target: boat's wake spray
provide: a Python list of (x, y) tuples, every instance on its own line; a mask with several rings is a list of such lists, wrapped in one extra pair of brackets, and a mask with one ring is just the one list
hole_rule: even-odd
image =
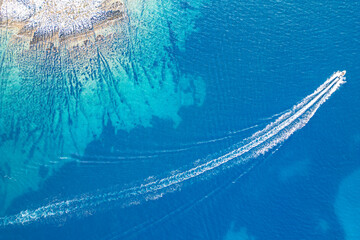
[(78, 216), (95, 209), (104, 207), (104, 205), (114, 204), (116, 205), (127, 206), (145, 201), (156, 199), (165, 193), (177, 189), (180, 184), (193, 180), (212, 172), (222, 166), (227, 167), (246, 162), (267, 152), (286, 140), (296, 131), (304, 127), (318, 109), (345, 81), (345, 77), (346, 71), (336, 72), (311, 94), (280, 116), (273, 122), (243, 141), (235, 145), (224, 154), (218, 157), (200, 161), (197, 166), (191, 167), (183, 171), (178, 171), (165, 177), (154, 180), (150, 182), (146, 181), (134, 187), (125, 189), (118, 191), (112, 191), (101, 194), (89, 194), (80, 196), (69, 200), (56, 202), (31, 210), (25, 210), (17, 214), (0, 218), (0, 226), (24, 224), (40, 221), (44, 219), (55, 219), (59, 217), (70, 216), (74, 215)]

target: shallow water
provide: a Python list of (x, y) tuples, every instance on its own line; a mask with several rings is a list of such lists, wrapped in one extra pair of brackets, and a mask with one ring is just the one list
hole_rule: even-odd
[[(189, 2), (175, 1), (134, 1), (125, 2), (126, 20), (94, 31), (95, 35), (112, 36), (104, 40), (88, 33), (74, 51), (74, 42), (64, 42), (48, 50), (48, 42), (28, 50), (27, 38), (17, 38), (7, 28), (1, 28), (0, 53), (2, 57), (0, 99), (0, 162), (1, 173), (0, 184), (2, 207), (0, 239), (295, 239), (353, 239), (356, 207), (349, 200), (359, 198), (347, 194), (359, 179), (350, 174), (360, 166), (360, 148), (358, 124), (360, 120), (359, 74), (360, 4), (349, 1), (330, 3), (277, 1), (265, 2), (226, 1), (221, 3), (206, 0)], [(318, 99), (312, 103), (305, 99), (335, 71), (347, 69), (347, 82), (324, 103), (318, 104), (334, 85), (313, 96)], [(297, 103), (304, 104), (290, 112), (286, 111)], [(238, 149), (249, 149), (245, 154)]]
[(344, 179), (340, 186), (338, 195), (336, 201), (335, 208), (336, 206), (336, 212), (344, 229), (345, 233), (346, 239), (360, 239), (360, 228), (359, 224), (360, 218), (359, 220), (360, 213), (359, 198), (360, 194), (359, 192), (360, 174), (359, 169)]

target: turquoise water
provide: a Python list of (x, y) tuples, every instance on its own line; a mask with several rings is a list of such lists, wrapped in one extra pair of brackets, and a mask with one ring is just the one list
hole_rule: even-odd
[[(250, 2), (228, 0), (221, 3), (207, 0), (185, 1), (155, 1), (126, 0), (123, 4), (121, 19), (115, 19), (90, 31), (84, 23), (78, 37), (33, 39), (2, 19), (0, 38), (0, 115), (0, 239), (358, 239), (359, 181), (360, 133), (357, 127), (360, 121), (359, 74), (360, 4), (348, 1), (320, 3), (309, 1), (300, 4), (288, 1)], [(36, 26), (36, 34), (42, 34), (49, 21)], [(21, 4), (37, 11), (38, 6), (29, 1)], [(331, 75), (338, 70), (347, 70), (346, 80), (338, 74)], [(83, 24), (88, 16), (84, 14)]]
[(336, 212), (344, 229), (346, 239), (360, 239), (360, 231), (359, 220), (360, 212), (359, 200), (360, 192), (359, 194), (360, 173), (358, 169), (357, 171), (353, 173), (345, 179), (342, 182), (340, 186), (338, 195), (336, 200), (335, 209), (336, 207)]
[[(90, 142), (98, 139), (107, 124), (111, 124), (115, 129), (129, 131), (137, 127), (151, 127), (153, 117), (168, 120), (176, 127), (181, 121), (178, 111), (181, 107), (201, 105), (205, 97), (205, 82), (200, 78), (189, 74), (181, 73), (169, 50), (183, 49), (186, 35), (194, 31), (194, 22), (198, 14), (196, 11), (184, 12), (171, 20), (174, 27), (168, 27), (167, 14), (178, 12), (179, 4), (174, 2), (167, 4), (166, 9), (162, 9), (162, 2), (152, 2), (130, 1), (126, 6), (128, 20), (116, 22), (111, 26), (85, 35), (79, 42), (48, 40), (29, 46), (28, 39), (17, 37), (16, 29), (2, 28), (1, 41), (1, 55), (3, 59), (1, 101), (1, 128), (4, 141), (1, 145), (1, 163), (5, 176), (0, 200), (4, 203), (3, 211), (14, 198), (31, 190), (37, 190), (40, 184), (68, 161), (72, 161), (72, 154), (83, 155), (86, 147)], [(180, 25), (177, 21), (186, 22), (186, 28), (175, 29)]]

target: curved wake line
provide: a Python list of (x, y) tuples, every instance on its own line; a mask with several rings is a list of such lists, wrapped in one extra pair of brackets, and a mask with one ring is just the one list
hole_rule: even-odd
[[(70, 160), (82, 164), (100, 165), (105, 164), (121, 164), (129, 162), (136, 160), (143, 161), (151, 159), (158, 158), (162, 156), (192, 150), (206, 144), (215, 143), (236, 137), (240, 133), (246, 132), (259, 127), (261, 123), (248, 127), (238, 130), (228, 132), (225, 136), (220, 137), (207, 140), (202, 140), (191, 142), (192, 143), (181, 144), (182, 147), (178, 148), (161, 149), (157, 150), (149, 151), (144, 151), (140, 154), (134, 154), (130, 152), (115, 151), (124, 154), (128, 154), (123, 156), (110, 156), (100, 155), (84, 156), (80, 156), (75, 154), (68, 156), (62, 156), (57, 159), (62, 160)], [(272, 119), (281, 114), (277, 114), (266, 119)], [(55, 161), (51, 163), (58, 163), (58, 161)]]
[[(162, 196), (166, 191), (170, 191), (172, 187), (176, 188), (177, 185), (194, 178), (231, 163), (232, 165), (246, 162), (251, 158), (264, 154), (290, 137), (296, 131), (304, 127), (322, 104), (345, 82), (345, 78), (341, 72), (336, 72), (311, 94), (280, 116), (273, 122), (269, 124), (263, 129), (255, 133), (244, 141), (233, 146), (233, 149), (219, 157), (210, 160), (184, 171), (131, 188), (118, 191), (95, 195), (83, 195), (73, 199), (49, 204), (33, 210), (24, 210), (17, 214), (0, 218), (0, 226), (4, 227), (10, 225), (26, 224), (39, 221), (45, 219), (54, 218), (62, 216), (69, 216), (73, 214), (79, 214), (93, 208), (107, 203), (131, 200), (131, 203), (123, 203), (124, 206), (140, 203), (141, 200), (152, 200)], [(156, 196), (148, 196), (156, 193)]]

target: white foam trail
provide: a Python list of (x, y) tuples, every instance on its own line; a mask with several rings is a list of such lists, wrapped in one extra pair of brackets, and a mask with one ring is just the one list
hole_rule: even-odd
[(107, 203), (122, 202), (119, 200), (131, 200), (134, 201), (123, 205), (137, 204), (142, 200), (147, 200), (156, 199), (179, 184), (204, 174), (225, 165), (242, 163), (267, 152), (287, 139), (296, 131), (302, 128), (311, 118), (322, 104), (345, 82), (345, 78), (341, 74), (341, 72), (336, 72), (313, 93), (305, 98), (290, 110), (283, 114), (263, 129), (255, 133), (243, 142), (233, 146), (233, 149), (219, 157), (207, 161), (187, 170), (144, 184), (131, 188), (125, 189), (121, 191), (111, 192), (95, 195), (86, 195), (80, 196), (71, 200), (61, 201), (43, 206), (33, 210), (26, 210), (14, 215), (0, 218), (0, 226), (4, 226), (30, 223), (49, 218), (53, 218), (86, 212)]
[[(226, 136), (211, 139), (209, 140), (196, 141), (184, 144), (180, 144), (181, 148), (167, 149), (162, 149), (149, 151), (145, 151), (140, 154), (139, 153), (135, 154), (131, 152), (115, 151), (126, 155), (122, 156), (110, 156), (102, 155), (80, 156), (74, 154), (70, 156), (59, 156), (59, 161), (68, 160), (82, 164), (96, 165), (115, 164), (121, 164), (129, 162), (133, 162), (135, 160), (143, 161), (161, 157), (164, 155), (167, 155), (192, 150), (206, 144), (215, 143), (235, 137), (240, 133), (259, 127), (259, 123), (255, 125), (238, 130), (228, 132)], [(272, 119), (275, 117), (273, 116), (266, 119)], [(52, 163), (58, 163), (58, 161), (53, 161)]]

